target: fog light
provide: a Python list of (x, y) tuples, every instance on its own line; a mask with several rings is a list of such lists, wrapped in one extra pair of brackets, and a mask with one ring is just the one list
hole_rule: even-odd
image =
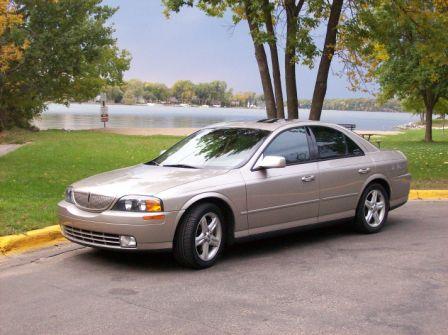
[(120, 236), (120, 243), (121, 247), (128, 248), (135, 248), (137, 244), (135, 238), (131, 236)]

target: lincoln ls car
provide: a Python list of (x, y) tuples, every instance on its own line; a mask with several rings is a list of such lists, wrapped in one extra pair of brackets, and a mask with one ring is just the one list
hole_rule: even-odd
[(226, 246), (239, 239), (326, 222), (343, 220), (362, 233), (377, 233), (385, 226), (390, 211), (406, 203), (410, 186), (407, 159), (400, 151), (381, 150), (355, 133), (341, 126), (315, 121), (265, 119), (251, 122), (230, 122), (208, 126), (190, 135), (148, 162), (99, 174), (74, 183), (67, 188), (65, 198), (58, 205), (61, 228), (64, 236), (71, 241), (86, 246), (116, 250), (171, 250), (181, 264), (194, 268), (205, 268), (214, 264)]

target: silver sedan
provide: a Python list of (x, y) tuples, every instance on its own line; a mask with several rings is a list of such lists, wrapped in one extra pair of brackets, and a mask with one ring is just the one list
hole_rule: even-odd
[(100, 174), (77, 182), (67, 188), (65, 199), (58, 204), (61, 228), (64, 236), (73, 242), (92, 247), (123, 250), (149, 250), (171, 249), (179, 262), (189, 267), (204, 268), (213, 265), (226, 245), (242, 238), (324, 222), (348, 219), (358, 231), (365, 233), (379, 232), (386, 222), (389, 211), (407, 202), (410, 185), (410, 175), (407, 168), (407, 159), (401, 152), (381, 150), (354, 133), (337, 125), (318, 122), (268, 119), (255, 122), (236, 122), (213, 125), (202, 129), (182, 140), (153, 160), (145, 163)]

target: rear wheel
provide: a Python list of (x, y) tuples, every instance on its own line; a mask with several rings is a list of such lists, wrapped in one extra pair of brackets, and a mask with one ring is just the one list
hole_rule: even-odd
[(182, 220), (176, 234), (173, 250), (175, 258), (182, 264), (189, 267), (200, 269), (212, 266), (220, 255), (224, 245), (224, 233), (223, 216), (220, 208), (213, 204), (208, 203), (204, 203), (193, 208), (188, 211)]
[(389, 208), (389, 198), (387, 193), (383, 186), (375, 183), (368, 186), (364, 191), (360, 199), (357, 209), (355, 223), (357, 230), (364, 233), (376, 233), (382, 229), (387, 219)]

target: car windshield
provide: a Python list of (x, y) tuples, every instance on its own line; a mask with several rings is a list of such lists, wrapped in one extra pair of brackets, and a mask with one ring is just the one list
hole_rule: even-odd
[(270, 132), (265, 130), (244, 128), (213, 128), (211, 129), (203, 129), (189, 136), (172, 147), (155, 159), (147, 164), (185, 168), (234, 168), (244, 164), (261, 144)]

